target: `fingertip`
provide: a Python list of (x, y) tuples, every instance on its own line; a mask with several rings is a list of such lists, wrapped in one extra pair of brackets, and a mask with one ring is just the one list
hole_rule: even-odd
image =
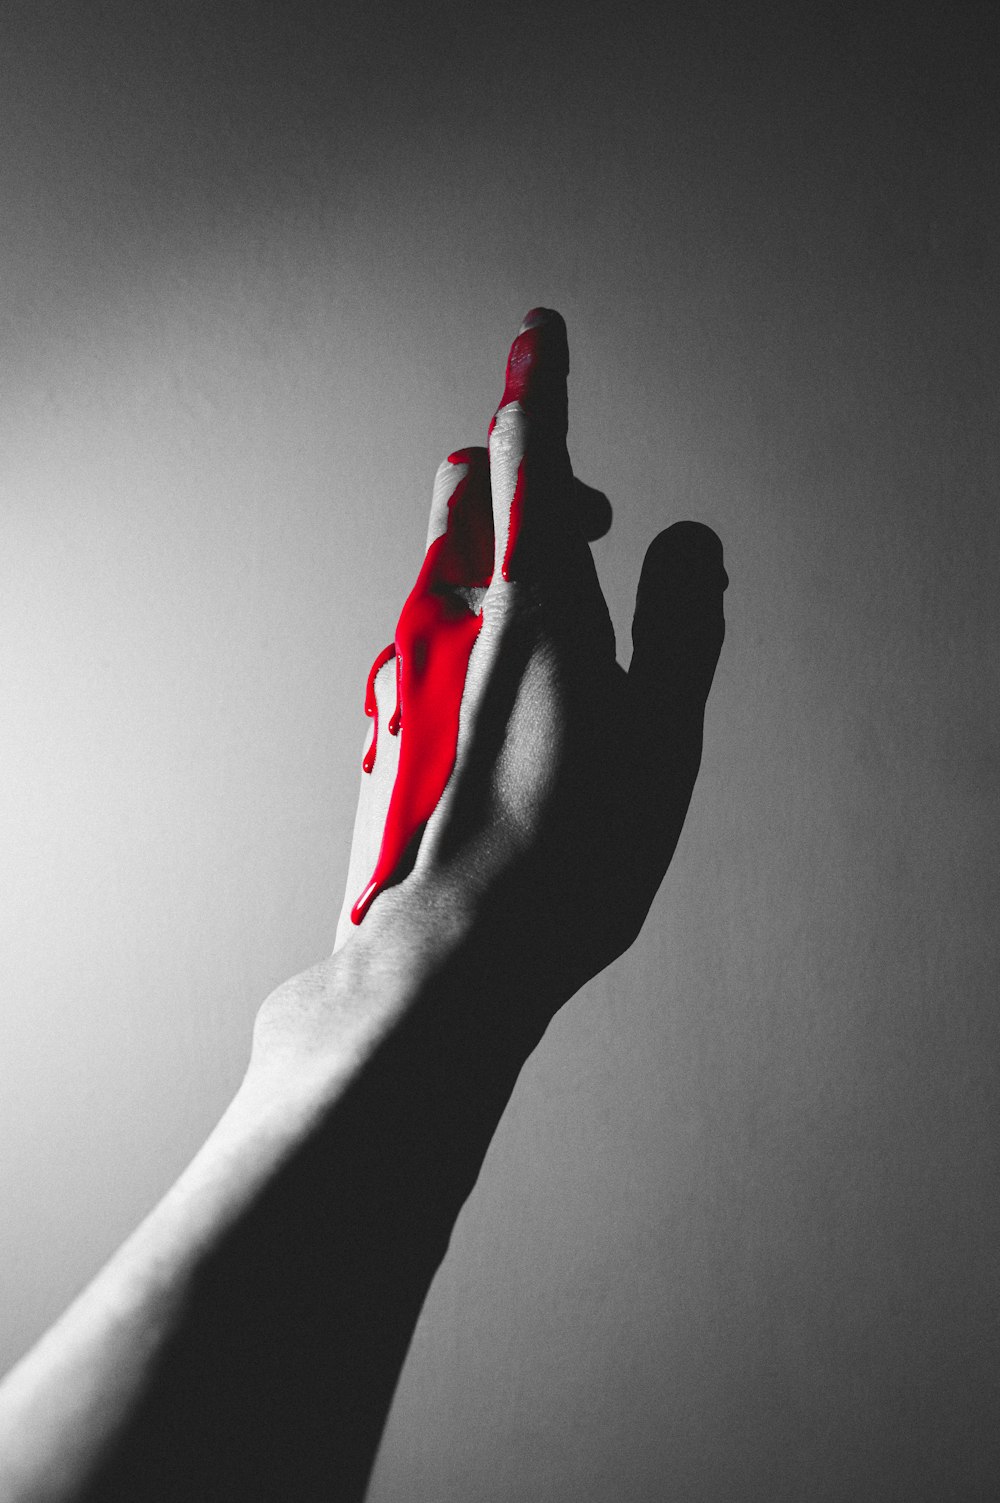
[(566, 384), (569, 370), (569, 354), (565, 321), (555, 310), (536, 308), (529, 311), (510, 347), (506, 366), (504, 391), (497, 412), (516, 401), (529, 416), (564, 435), (568, 425), (568, 401)]
[(482, 446), (468, 446), (450, 453), (446, 458), (443, 465), (466, 465), (471, 468), (484, 463), (488, 460), (487, 450)]
[(446, 545), (436, 551), (434, 567), (437, 584), (474, 587), (487, 584), (491, 575), (494, 555), (493, 512), (488, 453), (482, 446), (471, 446), (451, 452), (439, 465), (433, 490), (425, 549), (425, 563), (433, 545), (447, 537)]
[(723, 594), (729, 582), (724, 565), (722, 541), (712, 529), (698, 522), (682, 521), (661, 532), (648, 548), (641, 573), (632, 630), (634, 654), (630, 675), (642, 691), (651, 683), (659, 683), (665, 703), (682, 699), (702, 703), (708, 694), (725, 635)]
[(559, 311), (542, 306), (529, 309), (518, 330), (518, 336), (533, 328), (548, 326), (553, 329), (560, 328), (564, 341), (567, 337), (565, 321)]
[(471, 487), (475, 492), (488, 491), (489, 458), (486, 449), (481, 446), (469, 446), (451, 452), (439, 465), (434, 479), (425, 548), (429, 548), (433, 542), (447, 530), (451, 506), (460, 489)]
[(721, 605), (721, 597), (730, 582), (724, 564), (723, 544), (717, 534), (707, 525), (691, 520), (684, 520), (673, 524), (656, 536), (647, 550), (641, 573), (637, 598), (637, 616), (647, 607), (659, 613), (681, 611), (699, 603)]

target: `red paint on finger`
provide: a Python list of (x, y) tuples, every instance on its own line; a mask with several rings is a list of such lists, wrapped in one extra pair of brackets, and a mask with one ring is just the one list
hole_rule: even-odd
[[(491, 436), (499, 414), (510, 403), (517, 402), (531, 421), (526, 438), (531, 446), (540, 439), (546, 450), (551, 444), (553, 436), (564, 437), (567, 427), (567, 380), (569, 360), (565, 326), (561, 316), (545, 308), (536, 308), (529, 311), (508, 355), (503, 396), (488, 429)], [(521, 455), (509, 513), (508, 532), (501, 569), (501, 577), (507, 582), (522, 530), (525, 492), (525, 458)]]
[[(377, 752), (378, 732), (378, 707), (375, 692), (375, 680), (382, 667), (396, 655), (395, 643), (391, 643), (380, 652), (372, 666), (367, 680), (364, 710), (366, 715), (374, 720), (372, 742), (365, 754), (362, 765), (364, 772), (371, 773), (374, 766)], [(398, 701), (398, 681), (397, 683), (397, 703)], [(390, 732), (393, 726), (390, 720)]]
[[(538, 308), (529, 312), (519, 333), (511, 345), (506, 366), (504, 391), (497, 412), (515, 400), (529, 413), (565, 434), (567, 423), (566, 379), (570, 368), (564, 321), (548, 309)], [(496, 413), (488, 428), (491, 435), (496, 422)]]
[[(395, 653), (397, 664), (397, 704), (388, 730), (401, 733), (399, 761), (375, 871), (350, 913), (353, 923), (360, 924), (375, 897), (387, 885), (411, 842), (435, 809), (454, 768), (462, 696), (469, 658), (482, 624), (482, 612), (475, 613), (460, 590), (491, 583), (494, 547), (490, 493), (477, 469), (470, 469), (449, 500), (446, 532), (430, 545), (416, 583), (401, 612), (393, 646), (379, 655), (368, 681), (373, 690), (375, 672)], [(464, 451), (457, 451), (451, 462), (468, 463)], [(374, 766), (375, 740), (369, 752)]]

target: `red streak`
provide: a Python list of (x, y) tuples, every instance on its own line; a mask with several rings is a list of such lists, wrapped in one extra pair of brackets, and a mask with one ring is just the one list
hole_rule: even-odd
[[(482, 624), (482, 612), (475, 613), (458, 589), (487, 586), (492, 576), (494, 546), (490, 492), (484, 476), (474, 468), (460, 481), (449, 502), (446, 532), (430, 545), (415, 586), (402, 609), (393, 645), (380, 654), (369, 676), (365, 712), (376, 716), (375, 737), (363, 763), (367, 772), (374, 766), (377, 734), (377, 709), (372, 710), (375, 674), (395, 653), (397, 661), (397, 704), (388, 728), (391, 733), (401, 732), (399, 762), (375, 870), (351, 912), (352, 923), (360, 924), (375, 897), (387, 885), (411, 843), (433, 812), (454, 768), (460, 709), (469, 657)], [(457, 465), (466, 462), (462, 450), (448, 458)]]
[(510, 570), (514, 554), (520, 534), (523, 510), (524, 488), (524, 460), (518, 468), (514, 491), (510, 506), (508, 536), (501, 568), (502, 579), (510, 581)]
[(536, 327), (532, 327), (517, 336), (510, 349), (506, 366), (504, 391), (496, 412), (491, 420), (488, 431), (488, 437), (492, 434), (499, 411), (512, 402), (517, 401), (526, 407), (533, 374), (536, 367), (540, 341), (540, 330)]
[[(511, 346), (507, 362), (503, 395), (489, 426), (488, 437), (492, 434), (499, 412), (509, 403), (517, 401), (528, 411), (532, 379), (537, 367), (541, 331), (536, 325), (520, 333)], [(508, 536), (501, 568), (502, 579), (510, 580), (510, 569), (520, 532), (523, 506), (524, 480), (523, 460), (519, 466), (509, 514)], [(534, 310), (527, 317), (532, 318)]]

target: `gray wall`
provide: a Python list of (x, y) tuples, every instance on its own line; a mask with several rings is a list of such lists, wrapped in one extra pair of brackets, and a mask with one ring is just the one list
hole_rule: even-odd
[(418, 567), (433, 469), (451, 447), (480, 440), (500, 390), (506, 344), (532, 303), (559, 306), (571, 329), (571, 445), (578, 474), (612, 496), (617, 522), (595, 551), (624, 653), (640, 557), (652, 533), (682, 515), (713, 525), (727, 548), (729, 634), (708, 717), (705, 765), (674, 866), (638, 945), (561, 1013), (525, 1072), (425, 1309), (390, 1422), (371, 1496), (388, 1500), (971, 1499), (986, 1497), (997, 1459), (996, 561), (995, 170), (987, 8), (777, 7), (585, 8), (557, 26), (532, 6), (396, 8), (159, 4), (6, 5), (0, 59), (3, 325), (0, 1139), (0, 1357), (13, 1361), (159, 1195), (210, 1127), (242, 1074), (253, 1012), (272, 986), (329, 949), (341, 894), (363, 736), (362, 683)]

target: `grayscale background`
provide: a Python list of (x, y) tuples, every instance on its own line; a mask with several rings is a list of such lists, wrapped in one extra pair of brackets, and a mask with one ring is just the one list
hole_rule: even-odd
[(997, 41), (988, 5), (582, 5), (557, 22), (543, 5), (6, 3), (0, 60), (2, 838), (0, 842), (0, 1359), (15, 1360), (161, 1194), (214, 1122), (243, 1073), (254, 1010), (273, 986), (329, 950), (342, 891), (364, 731), (362, 685), (418, 568), (435, 465), (452, 447), (482, 440), (520, 317), (536, 302), (563, 310), (571, 338), (571, 446), (578, 474), (611, 496), (616, 523), (595, 553), (625, 658), (634, 585), (648, 539), (680, 516), (710, 523), (726, 545), (729, 634), (708, 714), (705, 763), (674, 865), (638, 944), (560, 1013), (522, 1077), (421, 1319), (376, 1467), (372, 1503), (659, 1503), (987, 1499), (998, 1469), (997, 628)]

